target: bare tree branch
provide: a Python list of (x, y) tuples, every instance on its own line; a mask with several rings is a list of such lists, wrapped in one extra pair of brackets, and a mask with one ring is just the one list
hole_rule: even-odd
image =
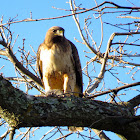
[(31, 79), (38, 85), (42, 87), (43, 87), (42, 83), (40, 79), (40, 78), (37, 77), (23, 66), (17, 59), (10, 48), (11, 47), (7, 48), (7, 43), (3, 42), (5, 41), (0, 41), (0, 44), (4, 46), (6, 49), (5, 53), (6, 51), (6, 55), (9, 59), (22, 73), (26, 75)]
[(31, 82), (33, 82), (33, 80), (29, 79), (24, 80), (26, 79), (22, 78), (17, 77), (19, 78), (15, 77), (5, 77), (5, 79), (10, 80), (23, 82), (28, 82), (26, 81)]
[(13, 140), (13, 139), (15, 132), (15, 128), (13, 127), (8, 131), (10, 131), (9, 138), (9, 140)]
[(140, 85), (140, 82), (135, 82), (137, 83), (128, 84), (117, 88), (106, 91), (96, 94), (92, 96), (86, 97), (89, 98), (95, 98), (95, 97), (107, 94), (111, 92), (116, 92), (116, 93), (120, 91), (121, 90), (131, 87)]
[(92, 129), (96, 134), (97, 135), (98, 135), (101, 140), (110, 140), (105, 134), (102, 130)]
[(120, 44), (127, 45), (140, 46), (139, 44), (128, 43), (124, 43), (116, 42), (117, 43), (112, 43), (112, 45)]
[(127, 16), (120, 16), (116, 18), (129, 18), (136, 19), (140, 19), (140, 17)]
[[(73, 15), (75, 22), (76, 23), (80, 34), (82, 39), (87, 47), (98, 56), (102, 58), (104, 59), (100, 59), (103, 61), (102, 62), (101, 70), (97, 78), (95, 78), (95, 82), (89, 87), (88, 88), (86, 91), (87, 93), (91, 93), (95, 88), (97, 88), (102, 79), (103, 79), (105, 71), (105, 66), (108, 58), (109, 58), (108, 54), (109, 56), (109, 51), (112, 44), (113, 46), (112, 40), (113, 42), (114, 37), (120, 35), (129, 35), (136, 34), (140, 34), (139, 32), (135, 32), (129, 33), (131, 32), (125, 33), (113, 33), (110, 38), (108, 42), (107, 49), (106, 48), (106, 53), (104, 55), (101, 53), (97, 51), (92, 47), (89, 44), (86, 40), (83, 34), (78, 20), (77, 19), (75, 14), (73, 13), (75, 13), (75, 9), (73, 7), (72, 0), (69, 1), (71, 2), (69, 2), (71, 7), (72, 13), (75, 15)], [(134, 65), (136, 65), (130, 62), (126, 62), (121, 59), (117, 59), (119, 58), (116, 59), (123, 63)], [(114, 56), (112, 59), (115, 60), (116, 60)], [(110, 3), (112, 4), (116, 6), (114, 3)]]
[(133, 108), (139, 105), (140, 105), (140, 95), (137, 96), (128, 101), (129, 105), (130, 103), (131, 108)]
[[(6, 56), (6, 51), (2, 50), (0, 50), (0, 55), (2, 55)], [(0, 43), (1, 45), (1, 40)]]
[[(68, 1), (70, 2), (70, 6), (72, 11), (73, 17), (77, 26), (81, 37), (85, 44), (90, 50), (96, 54), (98, 54), (98, 51), (97, 51), (92, 47), (90, 45), (86, 40), (82, 32), (82, 30), (78, 21), (75, 15), (75, 11), (73, 7), (72, 0)], [(99, 55), (101, 55), (100, 52)]]
[(2, 140), (7, 137), (7, 135), (10, 133), (9, 128), (1, 137), (0, 135), (0, 140)]
[(104, 1), (104, 2), (96, 6), (89, 9), (84, 10), (79, 12), (77, 12), (70, 14), (62, 16), (55, 17), (49, 18), (34, 19), (31, 18), (33, 17), (29, 18), (23, 20), (10, 22), (2, 24), (0, 26), (9, 25), (10, 24), (23, 22), (27, 22), (36, 21), (34, 22), (45, 20), (49, 20), (63, 18), (71, 16), (78, 14), (80, 14), (88, 12), (98, 8), (106, 4), (110, 4), (115, 6), (113, 7), (108, 7), (110, 6), (106, 7), (106, 6), (101, 9), (100, 12), (104, 10), (105, 9), (110, 8), (117, 9), (115, 8), (120, 9), (126, 9), (135, 10), (139, 10), (140, 8), (140, 7), (132, 7), (122, 6), (118, 5), (113, 2), (108, 1)]

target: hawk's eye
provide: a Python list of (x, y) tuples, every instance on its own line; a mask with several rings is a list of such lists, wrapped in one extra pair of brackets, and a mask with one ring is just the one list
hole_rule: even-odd
[(57, 30), (53, 30), (54, 34)]

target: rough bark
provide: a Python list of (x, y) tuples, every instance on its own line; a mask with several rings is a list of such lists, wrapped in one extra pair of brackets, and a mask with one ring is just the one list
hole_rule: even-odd
[(62, 95), (62, 92), (58, 91), (51, 91), (48, 96), (44, 97), (38, 97), (27, 95), (22, 91), (13, 87), (9, 81), (0, 76), (0, 115), (10, 126), (15, 128), (26, 127), (49, 126), (74, 126), (94, 128), (96, 129), (103, 130), (111, 131), (122, 135), (129, 140), (136, 140), (140, 139), (140, 117), (133, 115), (132, 108), (130, 111), (129, 105), (125, 104), (125, 106), (121, 105), (103, 102), (85, 98), (78, 98), (73, 96), (69, 97)]

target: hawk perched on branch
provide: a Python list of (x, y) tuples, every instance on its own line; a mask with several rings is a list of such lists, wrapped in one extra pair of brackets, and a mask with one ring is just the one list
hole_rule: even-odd
[(82, 84), (82, 74), (81, 65), (76, 47), (75, 46), (72, 42), (65, 38), (64, 33), (64, 29), (60, 27), (56, 26), (55, 26), (53, 27), (52, 27), (47, 31), (45, 39), (43, 43), (39, 46), (37, 54), (37, 66), (43, 83), (46, 93), (48, 90), (55, 89), (59, 89), (63, 91), (65, 92), (63, 93), (73, 93), (75, 96), (82, 97), (83, 88)]

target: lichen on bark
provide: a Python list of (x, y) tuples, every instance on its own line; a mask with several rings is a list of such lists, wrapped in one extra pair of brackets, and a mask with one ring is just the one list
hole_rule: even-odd
[(23, 127), (27, 127), (50, 126), (69, 126), (84, 127), (95, 128), (95, 129), (111, 131), (122, 135), (126, 137), (126, 138), (131, 137), (131, 134), (135, 134), (140, 139), (140, 127), (139, 129), (140, 124), (138, 116), (134, 116), (129, 107), (121, 105), (99, 101), (94, 100), (86, 98), (80, 98), (72, 96), (68, 97), (63, 95), (63, 93), (59, 91), (54, 91), (50, 92), (48, 96), (41, 96), (37, 97), (29, 95), (27, 95), (22, 91), (12, 86), (10, 82), (5, 79), (0, 75), (0, 114), (3, 119), (12, 127), (18, 128)]

